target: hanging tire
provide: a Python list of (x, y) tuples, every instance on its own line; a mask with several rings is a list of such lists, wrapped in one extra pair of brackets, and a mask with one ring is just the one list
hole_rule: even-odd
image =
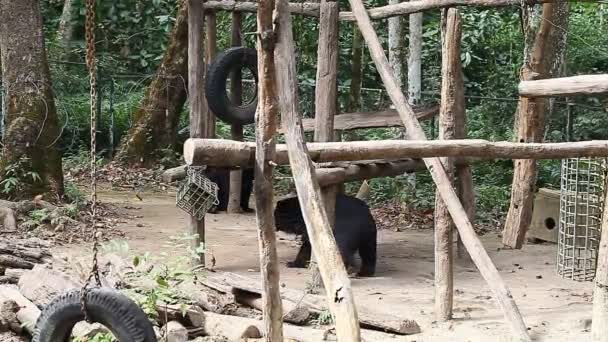
[[(257, 53), (255, 49), (240, 47), (234, 47), (224, 51), (217, 56), (209, 66), (207, 71), (205, 89), (206, 98), (210, 110), (221, 120), (228, 123), (245, 125), (254, 123), (257, 104), (257, 84), (258, 80), (257, 69)], [(227, 81), (232, 71), (239, 70), (244, 68), (249, 69), (253, 75), (256, 85), (256, 96), (248, 102), (240, 105), (232, 102), (229, 97), (226, 89)]]
[[(151, 322), (141, 308), (124, 295), (110, 289), (96, 288), (90, 290), (86, 297), (87, 312), (91, 321), (102, 324), (116, 337), (119, 342), (153, 342), (157, 341)], [(69, 342), (72, 329), (77, 323), (86, 319), (81, 309), (80, 290), (70, 290), (52, 301), (42, 312), (36, 324), (32, 342)]]

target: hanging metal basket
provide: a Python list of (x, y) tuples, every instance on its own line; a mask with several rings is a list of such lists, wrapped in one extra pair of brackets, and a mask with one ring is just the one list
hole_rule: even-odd
[(218, 186), (203, 174), (204, 168), (200, 168), (188, 167), (186, 180), (181, 185), (178, 191), (176, 206), (197, 219), (202, 220), (208, 210), (219, 203), (218, 198)]

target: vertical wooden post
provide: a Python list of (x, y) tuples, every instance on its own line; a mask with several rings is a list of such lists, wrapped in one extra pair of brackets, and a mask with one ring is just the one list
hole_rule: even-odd
[[(319, 30), (319, 40), (317, 56), (317, 66), (315, 96), (315, 121), (314, 142), (330, 142), (335, 140), (334, 123), (334, 117), (337, 113), (337, 89), (338, 53), (339, 48), (338, 43), (339, 33), (338, 18), (339, 6), (336, 0), (321, 0), (320, 7)], [(331, 226), (335, 225), (335, 203), (339, 185), (333, 185), (322, 188), (326, 212)], [(310, 267), (312, 275), (312, 286), (315, 290), (322, 285), (315, 254), (311, 259)]]
[[(531, 341), (527, 331), (527, 328), (510, 292), (477, 236), (457, 195), (439, 158), (425, 158), (424, 161), (436, 185), (438, 190), (450, 213), (462, 237), (463, 242), (477, 267), (495, 296), (516, 338), (522, 341)], [(407, 130), (409, 136), (413, 139), (427, 140), (425, 134), (412, 109), (400, 88), (387, 59), (382, 46), (373, 26), (362, 0), (349, 0), (354, 15), (387, 91), (395, 107)]]
[[(205, 69), (206, 71), (207, 64), (211, 62), (216, 55), (217, 47), (217, 26), (216, 15), (214, 11), (210, 10), (205, 13), (205, 39), (206, 37), (205, 46)], [(208, 113), (206, 116), (206, 131), (207, 129), (206, 137), (211, 138), (215, 138), (216, 119), (215, 115), (207, 108)]]
[(292, 29), (292, 25), (287, 0), (277, 0), (276, 12), (277, 46), (275, 52), (276, 72), (280, 111), (282, 115), (283, 126), (286, 130), (285, 137), (292, 171), (303, 216), (305, 222), (313, 253), (317, 258), (319, 268), (325, 288), (329, 307), (335, 322), (337, 336), (339, 341), (361, 341), (359, 322), (350, 281), (336, 244), (328, 217), (323, 204), (323, 199), (308, 152), (305, 142), (301, 116), (298, 110), (297, 76), (295, 64), (295, 52)]
[[(190, 138), (205, 138), (207, 133), (207, 122), (208, 111), (205, 97), (204, 86), (204, 48), (203, 44), (204, 34), (204, 15), (203, 2), (199, 0), (188, 0), (188, 83), (190, 110), (189, 117)], [(199, 221), (194, 217), (190, 217), (190, 233), (193, 237), (191, 247), (195, 250), (201, 243), (205, 244), (205, 232), (204, 219)], [(193, 258), (193, 265), (205, 265), (205, 256), (201, 253), (199, 259)]]
[[(521, 80), (531, 80), (539, 78), (551, 78), (556, 76), (562, 68), (562, 63), (566, 46), (569, 3), (564, 1), (559, 1), (552, 3), (543, 3), (542, 16), (529, 15), (527, 7), (523, 11), (525, 36), (524, 61), (520, 76)], [(514, 169), (510, 205), (505, 222), (502, 241), (505, 246), (518, 249), (522, 247), (532, 218), (538, 168), (536, 160), (514, 160)], [(515, 126), (518, 142), (543, 142), (547, 99), (520, 97), (516, 115)]]
[(351, 67), (351, 84), (349, 94), (349, 99), (347, 107), (348, 112), (353, 112), (359, 109), (361, 105), (362, 68), (363, 64), (363, 44), (361, 34), (356, 24), (353, 24), (352, 52)]
[[(439, 118), (439, 139), (455, 139), (457, 120), (463, 116), (464, 108), (464, 89), (460, 58), (460, 43), (462, 26), (458, 9), (443, 10), (441, 25), (442, 29), (442, 71), (441, 102)], [(448, 210), (437, 191), (435, 210), (435, 316), (438, 321), (446, 321), (452, 319), (453, 297), (453, 223)], [(440, 158), (448, 176), (452, 179), (453, 167), (453, 158)]]
[[(230, 174), (230, 187), (229, 200), (227, 210), (228, 213), (237, 213), (241, 211), (241, 198), (242, 176), (242, 170), (232, 170)], [(241, 104), (242, 98), (242, 74), (240, 70), (237, 70), (230, 74), (230, 86), (231, 100), (235, 103)], [(241, 37), (242, 33), (242, 14), (239, 12), (232, 12), (231, 43), (231, 47), (242, 46), (242, 41)], [(231, 124), (231, 136), (232, 140), (243, 141), (243, 126), (239, 124)]]
[(602, 218), (601, 235), (600, 244), (598, 254), (596, 274), (594, 282), (593, 303), (592, 326), (591, 332), (593, 342), (608, 342), (608, 317), (608, 189), (605, 189), (606, 195), (604, 202), (604, 209)]
[(276, 246), (276, 235), (273, 211), (273, 198), (274, 194), (273, 181), (273, 161), (276, 150), (276, 136), (278, 116), (277, 93), (275, 78), (275, 63), (274, 59), (275, 43), (272, 14), (274, 9), (274, 0), (260, 0), (258, 4), (257, 18), (258, 36), (257, 42), (258, 62), (258, 106), (256, 118), (256, 143), (254, 188), (255, 194), (260, 260), (261, 279), (263, 290), (263, 317), (267, 341), (283, 341), (282, 321), (282, 305), (280, 293), (279, 274), (279, 267)]

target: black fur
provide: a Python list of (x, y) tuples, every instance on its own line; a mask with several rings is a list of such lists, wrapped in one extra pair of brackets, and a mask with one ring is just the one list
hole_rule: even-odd
[[(377, 254), (377, 231), (375, 221), (367, 204), (357, 198), (340, 194), (336, 199), (336, 217), (334, 234), (337, 245), (347, 268), (353, 264), (353, 255), (358, 251), (362, 261), (358, 276), (374, 276)], [(276, 228), (280, 231), (301, 236), (303, 243), (294, 261), (287, 263), (289, 267), (305, 268), (310, 260), (311, 252), (311, 247), (301, 211), (299, 202), (297, 197), (291, 197), (277, 202), (274, 214)]]
[[(226, 168), (212, 167), (207, 167), (205, 174), (210, 180), (218, 185), (218, 196), (219, 204), (210, 210), (208, 212), (213, 214), (219, 211), (226, 211), (228, 205), (230, 189), (230, 170)], [(249, 208), (249, 203), (253, 187), (254, 172), (253, 168), (245, 168), (242, 173), (241, 196), (241, 209), (245, 212), (253, 212), (253, 209)]]

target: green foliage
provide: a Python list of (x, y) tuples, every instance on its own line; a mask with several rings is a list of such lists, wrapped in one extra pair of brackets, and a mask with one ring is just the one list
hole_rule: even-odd
[[(169, 33), (175, 21), (176, 0), (126, 1), (100, 3), (98, 8), (100, 113), (98, 125), (98, 148), (104, 156), (111, 148), (110, 137), (112, 132), (116, 147), (133, 123), (132, 116), (162, 57)], [(517, 7), (483, 8), (461, 7), (463, 22), (462, 55), (467, 101), (468, 137), (498, 141), (514, 139), (513, 126), (517, 102), (517, 87), (523, 56), (523, 40)], [(84, 65), (83, 0), (76, 0), (74, 6), (80, 11), (72, 18), (76, 34), (72, 43), (69, 63), (64, 63), (65, 53), (55, 35), (64, 1), (42, 1), (56, 101), (63, 131), (59, 146), (67, 156), (64, 165), (66, 170), (88, 165), (88, 147), (90, 143), (88, 81)], [(608, 7), (592, 3), (572, 3), (568, 29), (567, 74), (595, 73), (608, 70), (608, 37), (605, 33), (607, 22), (600, 27), (600, 17), (608, 18)], [(318, 19), (294, 15), (293, 28), (296, 40), (299, 84), (299, 109), (306, 118), (314, 115), (314, 83), (316, 76), (318, 33)], [(474, 170), (480, 214), (506, 209), (512, 178), (512, 162), (476, 163)], [(438, 103), (441, 77), (440, 11), (428, 11), (424, 13), (423, 44), (423, 103)], [(396, 198), (421, 208), (434, 204), (434, 186), (426, 171), (417, 174), (416, 189), (410, 189), (407, 178), (375, 179), (371, 182), (373, 204)], [(571, 99), (574, 128), (571, 140), (608, 139), (608, 119), (605, 97), (586, 96)], [(368, 51), (364, 49), (361, 111), (385, 110), (391, 104)], [(351, 61), (354, 23), (340, 24), (338, 83), (338, 105), (341, 110), (345, 110), (352, 80)], [(547, 117), (546, 141), (565, 141), (566, 109), (563, 99), (557, 99)], [(368, 129), (342, 133), (344, 140), (369, 140), (402, 138), (399, 129)], [(559, 161), (539, 162), (538, 186), (559, 187)], [(230, 47), (231, 14), (224, 11), (217, 11), (218, 51)], [(255, 15), (247, 12), (243, 17), (243, 46), (254, 47), (257, 29)], [(22, 185), (33, 180), (25, 174), (19, 177), (6, 175), (0, 182), (0, 192), (18, 194)], [(287, 192), (291, 176), (289, 168), (279, 167), (276, 173), (276, 188), (279, 194)], [(182, 161), (170, 148), (158, 152), (159, 162), (167, 168)], [(382, 43), (387, 46), (387, 20), (373, 21)], [(230, 138), (230, 126), (218, 120), (217, 137)], [(437, 137), (437, 127), (433, 123), (424, 123), (428, 137)], [(254, 125), (247, 125), (244, 133), (246, 141), (254, 141)], [(370, 0), (365, 3), (370, 7), (386, 5), (387, 1)], [(186, 109), (180, 119), (180, 127), (186, 127), (188, 122)], [(352, 194), (358, 186), (356, 182), (347, 185)], [(341, 0), (340, 8), (348, 8), (347, 0)], [(407, 47), (409, 37), (405, 35), (403, 41)]]
[(70, 202), (77, 209), (85, 204), (86, 200), (85, 194), (78, 187), (74, 182), (66, 181), (64, 187), (64, 193), (66, 200)]
[(23, 194), (22, 192), (28, 184), (43, 182), (40, 176), (37, 172), (31, 170), (30, 160), (24, 156), (16, 162), (5, 166), (2, 171), (3, 173), (2, 179), (0, 182), (0, 191), (10, 199)]
[(333, 317), (330, 311), (328, 310), (322, 310), (315, 319), (313, 319), (311, 323), (318, 326), (327, 325), (333, 324)]

